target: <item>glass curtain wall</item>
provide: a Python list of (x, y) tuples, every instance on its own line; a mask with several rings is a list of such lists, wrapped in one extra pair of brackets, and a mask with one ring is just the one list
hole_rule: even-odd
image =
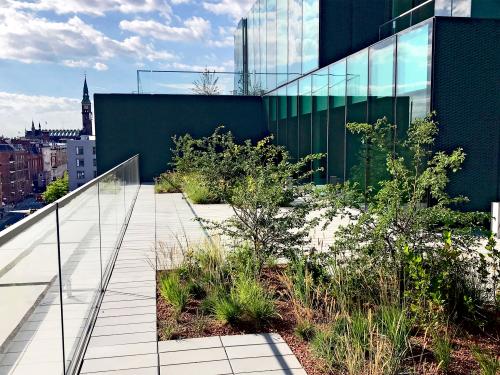
[[(257, 92), (261, 90), (268, 91), (299, 77), (304, 73), (310, 72), (318, 68), (319, 60), (319, 0), (257, 0), (253, 6), (247, 17), (248, 71), (250, 76), (249, 91)], [(237, 72), (239, 59), (235, 58), (235, 68)]]
[[(430, 111), (432, 44), (432, 21), (429, 20), (335, 63), (319, 71), (298, 80), (298, 156), (302, 157), (312, 153), (327, 151), (326, 174), (314, 176), (314, 180), (319, 183), (326, 181), (333, 183), (348, 179), (359, 182), (362, 187), (369, 185), (374, 186), (385, 172), (385, 156), (377, 155), (368, 147), (363, 147), (358, 136), (346, 131), (346, 122), (375, 123), (379, 118), (386, 117), (390, 123), (395, 124), (397, 130), (388, 140), (388, 146), (395, 145), (395, 140), (405, 137), (410, 124), (414, 119), (423, 117)], [(281, 96), (286, 95), (283, 89), (278, 89), (278, 103), (283, 102), (282, 107), (296, 105), (289, 94), (287, 100), (281, 100)], [(290, 109), (283, 112), (278, 109), (280, 119), (289, 116), (289, 121), (295, 122), (295, 110)], [(291, 147), (295, 150), (296, 145), (295, 138), (287, 138), (279, 134), (282, 128), (278, 126), (279, 144), (287, 145), (287, 139), (293, 139)]]
[(261, 91), (261, 94), (267, 91), (266, 70), (267, 62), (267, 35), (266, 31), (267, 13), (267, 0), (260, 0), (259, 22), (260, 40), (260, 62), (259, 79)]
[(267, 0), (266, 9), (266, 33), (267, 37), (266, 41), (267, 45), (266, 54), (266, 77), (267, 83), (266, 88), (269, 90), (275, 88), (277, 85), (276, 69), (277, 65), (277, 37), (276, 30), (277, 26), (276, 21), (276, 0)]
[(319, 60), (319, 0), (303, 0), (303, 31), (302, 54), (303, 63), (302, 66), (302, 73), (306, 73), (318, 68)]
[(301, 76), (302, 69), (302, 38), (303, 34), (302, 19), (302, 0), (288, 0), (288, 18), (289, 22), (288, 33), (288, 82)]
[(283, 84), (287, 82), (288, 64), (288, 0), (277, 0), (277, 84), (279, 85)]
[(425, 116), (429, 111), (430, 107), (431, 79), (432, 31), (432, 23), (429, 22), (417, 28), (400, 33), (397, 37), (397, 63), (396, 86), (396, 122), (398, 126), (397, 137), (404, 137), (408, 129), (409, 125), (414, 119)]
[[(328, 127), (328, 94), (329, 80), (328, 67), (320, 70), (312, 75), (312, 153), (314, 154), (321, 153), (326, 155), (327, 151)], [(313, 162), (313, 169), (319, 171), (314, 173), (313, 178), (315, 183), (320, 184), (326, 183), (327, 169), (327, 160), (326, 157)]]

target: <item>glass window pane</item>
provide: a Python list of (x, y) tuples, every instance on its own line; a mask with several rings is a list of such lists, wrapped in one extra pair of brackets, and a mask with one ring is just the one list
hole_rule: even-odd
[(288, 50), (288, 79), (291, 80), (297, 78), (301, 75), (302, 61), (302, 0), (289, 0), (289, 7), (288, 11), (289, 19), (289, 26), (288, 31), (289, 35), (288, 42), (289, 43)]
[(267, 88), (272, 89), (277, 86), (276, 71), (277, 46), (276, 43), (276, 0), (267, 0), (267, 21), (266, 25), (267, 29), (267, 60), (266, 58), (267, 66), (266, 70), (267, 76)]
[(287, 96), (286, 87), (281, 87), (277, 93), (278, 97), (277, 101), (278, 105), (278, 120), (277, 141), (278, 145), (286, 146), (287, 136), (286, 128), (287, 118)]
[(319, 0), (303, 0), (303, 36), (302, 57), (303, 61), (302, 72), (306, 73), (318, 68), (319, 60)]
[(329, 108), (328, 141), (328, 183), (342, 182), (344, 178), (345, 148), (345, 143), (346, 89), (346, 60), (342, 60), (329, 67)]
[(397, 41), (398, 45), (397, 68), (397, 87), (398, 107), (400, 102), (406, 102), (407, 110), (408, 114), (407, 118), (413, 119), (425, 116), (429, 110), (430, 106), (431, 52), (432, 54), (431, 39), (432, 26), (430, 22), (422, 26), (399, 35)]
[(261, 44), (260, 53), (260, 62), (261, 60), (260, 69), (260, 81), (262, 90), (265, 91), (267, 90), (266, 74), (266, 69), (267, 53), (266, 49), (267, 45), (266, 24), (267, 19), (266, 6), (266, 0), (260, 0), (260, 46)]
[[(363, 123), (367, 122), (367, 98), (368, 76), (368, 50), (366, 49), (361, 52), (347, 58), (347, 123), (356, 122)], [(357, 181), (364, 190), (364, 178), (365, 174), (364, 167), (364, 156), (362, 153), (362, 147), (359, 136), (352, 134), (348, 131), (346, 135), (346, 167), (347, 179)]]
[(471, 0), (453, 0), (452, 5), (452, 16), (455, 17), (470, 17), (471, 15)]
[(396, 37), (391, 37), (371, 47), (369, 53), (369, 75), (370, 79), (369, 90), (369, 122), (372, 123), (378, 119), (386, 116), (390, 122), (394, 122), (394, 102), (395, 84), (394, 80), (395, 58), (395, 53)]
[(311, 86), (311, 76), (307, 76), (299, 80), (299, 157), (303, 157), (311, 154), (311, 115), (312, 109)]
[(288, 0), (277, 0), (277, 78), (278, 84), (282, 84), (287, 81), (288, 47)]
[[(312, 153), (321, 153), (326, 154), (327, 150), (328, 106), (328, 68), (325, 68), (312, 75), (312, 99), (313, 103), (312, 120)], [(320, 184), (326, 183), (327, 167), (327, 159), (325, 158), (318, 160), (313, 163), (313, 169), (320, 169), (322, 170), (314, 174), (313, 178), (315, 183)]]
[(254, 20), (254, 37), (255, 45), (254, 43), (255, 63), (255, 69), (256, 71), (254, 92), (258, 94), (261, 88), (260, 76), (261, 68), (261, 56), (260, 51), (261, 47), (260, 36), (260, 2), (261, 1), (257, 0), (254, 5), (254, 10), (253, 14)]
[(298, 156), (298, 99), (297, 95), (298, 91), (298, 86), (296, 82), (287, 85), (287, 102), (288, 110), (287, 133), (287, 147), (292, 157), (292, 158), (296, 159)]

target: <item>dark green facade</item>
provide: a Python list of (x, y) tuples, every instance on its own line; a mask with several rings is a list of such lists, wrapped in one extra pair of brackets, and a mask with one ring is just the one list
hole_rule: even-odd
[(436, 18), (435, 27), (433, 79), (432, 88), (432, 108), (437, 111), (437, 118), (441, 125), (436, 147), (441, 150), (450, 151), (455, 148), (462, 147), (467, 155), (462, 170), (452, 177), (449, 188), (452, 194), (469, 196), (470, 202), (464, 207), (476, 210), (489, 210), (490, 202), (500, 200), (500, 41), (500, 20)]
[(99, 175), (135, 154), (140, 154), (140, 165), (141, 181), (152, 181), (154, 177), (170, 168), (172, 136), (189, 133), (194, 137), (206, 136), (212, 133), (216, 127), (223, 125), (240, 140), (249, 139), (257, 140), (267, 135), (268, 132), (264, 117), (264, 110), (261, 97), (239, 96), (163, 95), (108, 94), (95, 94), (94, 98), (97, 158), (97, 167)]

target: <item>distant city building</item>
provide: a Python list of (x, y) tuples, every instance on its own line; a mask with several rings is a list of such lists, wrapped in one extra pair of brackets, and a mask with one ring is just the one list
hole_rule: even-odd
[(91, 102), (89, 96), (88, 88), (86, 79), (86, 75), (84, 81), (82, 104), (82, 120), (83, 128), (79, 135), (89, 136), (93, 135), (92, 124), (93, 119), (92, 117)]
[(81, 135), (89, 136), (93, 135), (93, 119), (90, 99), (87, 82), (85, 76), (83, 90), (83, 96), (81, 104), (82, 108), (82, 129), (42, 129), (41, 124), (38, 122), (38, 128), (35, 127), (34, 121), (32, 121), (31, 128), (30, 130), (25, 130), (25, 139), (47, 142), (63, 143), (71, 139), (79, 139)]
[(75, 129), (42, 129), (40, 123), (38, 125), (38, 130), (35, 126), (32, 120), (31, 130), (26, 130), (24, 138), (29, 140), (45, 142), (50, 142), (61, 143), (66, 141), (70, 139), (76, 139), (80, 137), (81, 130)]
[(58, 178), (62, 178), (67, 170), (68, 163), (67, 150), (67, 144), (57, 144), (52, 144), (42, 146), (43, 166), (43, 171), (47, 185)]
[(96, 163), (96, 156), (95, 137), (93, 136), (92, 125), (93, 120), (92, 117), (91, 103), (86, 78), (85, 76), (83, 89), (82, 108), (82, 130), (79, 139), (67, 140), (68, 154), (68, 173), (70, 190), (74, 190), (96, 177), (97, 170)]
[(30, 174), (29, 163), (30, 159), (29, 152), (24, 149), (21, 145), (9, 144), (4, 140), (0, 140), (0, 198), (2, 206), (16, 203), (24, 199), (28, 196), (32, 194), (33, 189), (33, 185)]
[(83, 136), (78, 140), (69, 140), (67, 144), (68, 150), (68, 166), (69, 186), (70, 190), (74, 190), (96, 177), (97, 170), (96, 161), (96, 157), (95, 136)]

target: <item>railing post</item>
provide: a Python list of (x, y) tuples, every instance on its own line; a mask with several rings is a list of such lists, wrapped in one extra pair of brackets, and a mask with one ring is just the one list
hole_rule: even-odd
[(62, 342), (63, 371), (63, 374), (66, 374), (65, 344), (64, 323), (63, 298), (63, 280), (62, 275), (61, 252), (60, 230), (59, 209), (59, 203), (56, 203), (56, 222), (57, 244), (58, 267), (59, 287), (60, 309), (61, 328)]

